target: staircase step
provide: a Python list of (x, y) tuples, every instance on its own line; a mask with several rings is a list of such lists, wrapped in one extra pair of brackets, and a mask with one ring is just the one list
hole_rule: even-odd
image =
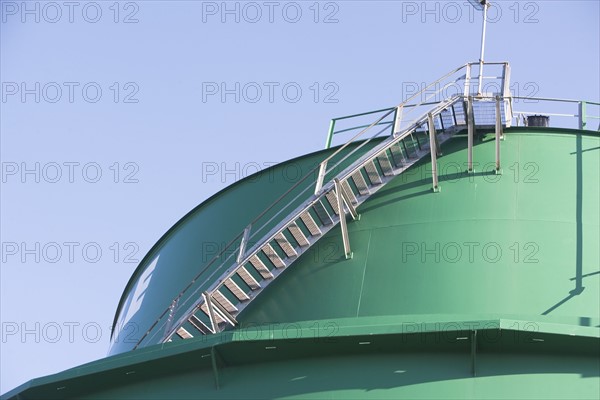
[(228, 299), (218, 290), (213, 293), (213, 299), (219, 303), (226, 311), (232, 314), (238, 311), (238, 310), (229, 299)]
[(212, 333), (211, 330), (204, 322), (194, 315), (191, 315), (191, 316), (188, 320), (190, 324), (196, 328), (197, 330), (206, 335)]
[(189, 332), (183, 327), (179, 327), (181, 328), (177, 329), (176, 334), (183, 339), (188, 339), (193, 338), (193, 335)]
[(339, 215), (340, 213), (338, 205), (338, 202), (336, 193), (332, 190), (328, 191), (325, 196), (328, 202), (336, 215)]
[(257, 255), (253, 255), (250, 259), (249, 261), (252, 266), (259, 272), (264, 279), (272, 279), (273, 275), (270, 271), (260, 259)]
[(322, 231), (321, 231), (308, 210), (300, 215), (300, 218), (303, 222), (312, 236), (318, 236), (322, 235)]
[(284, 252), (288, 258), (297, 257), (298, 254), (294, 248), (282, 232), (281, 232), (276, 235), (274, 239), (275, 241), (281, 248)]
[(261, 288), (259, 287), (261, 287), (259, 283), (248, 271), (244, 266), (241, 266), (237, 271), (237, 273), (242, 279), (252, 290), (256, 290)]
[(393, 168), (391, 163), (387, 155), (387, 151), (382, 151), (384, 152), (380, 153), (377, 157), (380, 167), (382, 171), (385, 176), (393, 176), (394, 174)]
[(341, 181), (341, 185), (342, 189), (347, 197), (353, 205), (359, 204), (358, 203), (358, 202), (355, 195), (350, 186), (350, 185), (347, 180)]
[(322, 201), (317, 201), (313, 206), (314, 209), (317, 215), (321, 221), (323, 225), (329, 225), (333, 224), (333, 221), (329, 213), (321, 202)]
[(395, 166), (397, 167), (401, 167), (405, 165), (406, 161), (402, 151), (401, 144), (398, 142), (396, 143), (390, 147), (390, 152), (392, 156), (392, 160)]
[(352, 179), (358, 191), (361, 196), (368, 195), (369, 193), (369, 189), (365, 180), (360, 170), (361, 169), (357, 169), (351, 176)]
[(367, 175), (370, 181), (373, 186), (378, 185), (380, 185), (382, 182), (381, 178), (374, 163), (370, 161), (366, 163), (364, 167), (367, 173)]
[[(219, 325), (223, 323), (226, 323), (226, 320), (223, 318), (221, 316), (217, 309), (214, 306), (213, 309), (215, 318), (215, 322), (218, 326)], [(200, 308), (208, 317), (210, 315), (207, 304), (203, 303)]]
[(224, 281), (224, 286), (231, 291), (238, 300), (243, 301), (249, 300), (251, 298), (230, 278)]
[(284, 268), (285, 264), (279, 255), (271, 245), (272, 244), (268, 243), (262, 249), (262, 250), (276, 268)]
[(310, 243), (300, 228), (296, 223), (297, 222), (294, 222), (288, 226), (288, 229), (298, 244), (302, 247), (304, 247), (309, 246)]

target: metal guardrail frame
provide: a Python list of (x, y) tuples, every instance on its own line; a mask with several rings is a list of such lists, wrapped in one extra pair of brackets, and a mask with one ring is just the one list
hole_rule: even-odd
[[(526, 100), (530, 100), (546, 102), (564, 103), (571, 104), (577, 104), (578, 110), (577, 114), (571, 113), (552, 113), (544, 112), (522, 111), (514, 111), (514, 117), (518, 126), (520, 120), (524, 118), (527, 115), (538, 115), (542, 114), (548, 116), (568, 117), (577, 118), (578, 124), (578, 129), (583, 130), (587, 130), (588, 120), (591, 119), (595, 119), (600, 120), (600, 115), (589, 115), (587, 111), (588, 105), (599, 106), (600, 108), (600, 103), (591, 101), (570, 99), (539, 97), (531, 97), (513, 96), (512, 99)], [(598, 127), (598, 131), (600, 131), (600, 124)]]

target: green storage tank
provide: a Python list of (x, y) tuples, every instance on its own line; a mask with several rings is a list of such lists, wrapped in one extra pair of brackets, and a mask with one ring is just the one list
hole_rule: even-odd
[[(508, 91), (509, 63), (486, 63), (486, 67), (499, 69), (498, 91), (474, 94), (469, 63), (431, 85), (449, 82), (460, 84), (461, 92), (430, 102), (416, 97), (389, 109), (332, 120), (328, 147), (334, 134), (351, 131), (358, 134), (342, 146), (333, 147), (284, 162), (233, 184), (196, 207), (169, 230), (142, 260), (126, 287), (118, 307), (109, 357), (30, 382), (2, 396), (8, 399), (49, 398), (322, 398), (359, 399), (384, 398), (600, 398), (600, 188), (600, 136), (580, 116), (579, 129), (514, 126), (521, 118), (513, 109), (513, 98)], [(338, 128), (361, 118), (368, 118), (370, 123)], [(578, 102), (580, 109), (591, 103)]]

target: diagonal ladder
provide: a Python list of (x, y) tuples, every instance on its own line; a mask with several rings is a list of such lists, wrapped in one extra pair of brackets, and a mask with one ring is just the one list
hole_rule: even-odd
[[(348, 215), (354, 220), (358, 218), (357, 208), (384, 186), (430, 153), (432, 161), (433, 189), (437, 191), (437, 176), (436, 157), (439, 153), (439, 146), (451, 137), (459, 129), (446, 129), (438, 133), (435, 128), (434, 118), (453, 110), (453, 107), (465, 107), (463, 96), (455, 96), (438, 104), (405, 129), (386, 138), (321, 187), (309, 198), (288, 215), (250, 249), (244, 249), (248, 238), (248, 228), (244, 233), (240, 252), (236, 260), (182, 315), (177, 321), (170, 322), (165, 330), (163, 342), (217, 333), (229, 326), (237, 325), (236, 317), (272, 282), (325, 234), (340, 223), (346, 258), (352, 257), (346, 219)], [(418, 136), (428, 136), (428, 141), (421, 143)], [(417, 130), (426, 125), (428, 129), (423, 132)]]

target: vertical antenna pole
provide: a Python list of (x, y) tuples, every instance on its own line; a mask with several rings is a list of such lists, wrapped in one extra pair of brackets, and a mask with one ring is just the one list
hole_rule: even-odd
[(483, 67), (484, 59), (485, 37), (486, 31), (487, 9), (489, 4), (486, 0), (483, 5), (483, 25), (482, 30), (481, 49), (479, 63), (479, 73), (478, 86), (478, 90), (477, 94), (480, 95), (482, 94)]

